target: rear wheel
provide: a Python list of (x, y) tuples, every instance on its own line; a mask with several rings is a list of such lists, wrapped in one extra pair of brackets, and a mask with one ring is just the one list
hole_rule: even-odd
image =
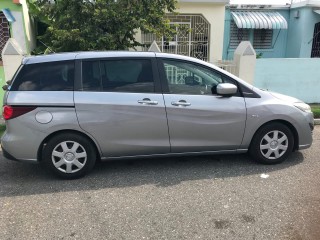
[(67, 179), (72, 179), (79, 178), (83, 176), (91, 170), (94, 166), (96, 159), (96, 152), (94, 147), (90, 141), (84, 137), (80, 135), (72, 133), (66, 133), (57, 135), (50, 139), (45, 147), (44, 152), (44, 157), (43, 162), (48, 169), (52, 172), (60, 177)]
[(289, 155), (293, 150), (294, 142), (294, 138), (292, 133), (290, 129), (286, 125), (279, 123), (274, 122), (266, 125), (262, 127), (257, 131), (252, 140), (249, 152), (255, 161), (265, 164), (275, 164), (280, 163), (287, 159)]

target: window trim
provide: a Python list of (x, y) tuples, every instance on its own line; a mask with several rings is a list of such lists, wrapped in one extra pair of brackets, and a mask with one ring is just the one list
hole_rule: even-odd
[[(162, 93), (162, 90), (160, 80), (159, 72), (157, 67), (157, 63), (155, 57), (109, 57), (105, 58), (88, 58), (80, 59), (76, 60), (76, 76), (74, 91), (89, 92), (84, 90), (82, 84), (83, 80), (82, 71), (83, 62), (97, 61), (101, 62), (102, 61), (111, 61), (130, 60), (149, 60), (151, 63), (153, 76), (154, 84), (154, 92), (146, 93), (140, 93), (143, 94), (157, 94)], [(89, 91), (92, 93), (96, 92), (103, 93), (109, 93), (112, 91)], [(139, 92), (117, 92), (120, 93), (138, 93), (139, 95)]]

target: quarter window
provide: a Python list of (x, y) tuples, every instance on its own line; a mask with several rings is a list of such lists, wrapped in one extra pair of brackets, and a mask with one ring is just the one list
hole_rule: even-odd
[(74, 84), (74, 61), (63, 61), (61, 62), (50, 62), (46, 63), (32, 64), (24, 65), (18, 74), (11, 87), (11, 91), (72, 91)]

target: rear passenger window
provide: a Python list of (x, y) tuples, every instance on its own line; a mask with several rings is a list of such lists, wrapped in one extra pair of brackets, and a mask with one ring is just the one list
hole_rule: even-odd
[(100, 65), (99, 61), (87, 61), (82, 63), (82, 82), (83, 90), (86, 91), (101, 91), (101, 82)]
[(154, 92), (154, 82), (152, 70), (152, 65), (150, 60), (137, 59), (133, 60), (118, 60), (96, 61), (87, 61), (83, 62), (82, 69), (82, 75), (83, 91), (94, 91), (117, 92), (149, 93)]
[(64, 61), (60, 62), (54, 62), (34, 64), (28, 64), (23, 67), (12, 84), (11, 91), (72, 91), (74, 84), (74, 61)]

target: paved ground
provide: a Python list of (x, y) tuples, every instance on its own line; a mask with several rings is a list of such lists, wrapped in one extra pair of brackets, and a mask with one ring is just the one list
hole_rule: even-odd
[[(40, 166), (23, 164), (0, 159), (0, 239), (209, 239), (287, 239), (291, 240), (310, 239), (320, 239), (320, 125), (315, 130), (313, 148), (304, 151), (294, 153), (288, 161), (280, 165), (272, 166), (265, 166), (253, 163), (246, 155), (237, 155), (144, 160), (134, 161), (108, 162), (99, 164), (89, 176), (83, 179), (72, 181), (61, 181), (45, 174)], [(260, 174), (268, 174), (269, 178), (262, 178)]]

